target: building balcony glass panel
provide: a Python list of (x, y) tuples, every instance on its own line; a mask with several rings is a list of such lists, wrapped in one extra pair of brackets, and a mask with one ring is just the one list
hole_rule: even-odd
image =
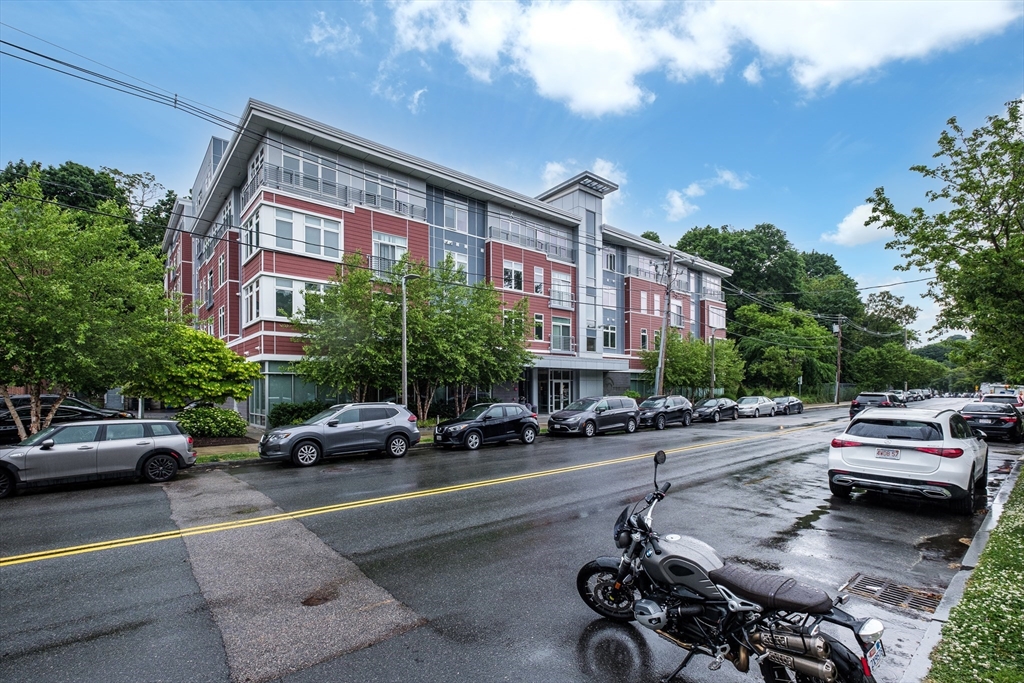
[(554, 258), (575, 264), (576, 250), (570, 247), (568, 238), (546, 232), (539, 228), (532, 226), (518, 226), (521, 230), (505, 230), (493, 225), (488, 228), (488, 237), (543, 252)]
[(556, 287), (552, 286), (548, 291), (550, 298), (550, 307), (568, 310), (575, 310), (575, 298), (570, 288), (562, 287)]
[(551, 351), (553, 353), (574, 353), (576, 347), (574, 337), (561, 335), (550, 335)]

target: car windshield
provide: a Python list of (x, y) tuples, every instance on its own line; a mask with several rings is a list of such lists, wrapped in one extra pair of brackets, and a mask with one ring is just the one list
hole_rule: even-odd
[(468, 409), (459, 416), (458, 419), (463, 420), (470, 420), (477, 419), (492, 406), (486, 403), (484, 404), (479, 404)]
[(917, 441), (933, 441), (942, 440), (942, 430), (938, 424), (911, 420), (866, 419), (853, 422), (848, 428), (846, 434), (853, 436), (887, 439), (895, 439)]
[(321, 412), (302, 422), (302, 424), (311, 425), (316, 424), (338, 412), (338, 408), (333, 408)]
[(640, 408), (658, 408), (664, 405), (666, 399), (662, 398), (655, 399), (647, 399), (641, 403)]
[(696, 406), (697, 408), (712, 407), (716, 406), (718, 403), (718, 399), (705, 399), (699, 402)]
[(57, 427), (49, 427), (30, 436), (19, 444), (17, 445), (26, 446), (32, 446), (48, 438), (56, 431)]
[(756, 397), (744, 397), (737, 402), (742, 405), (756, 404), (760, 400)]
[(573, 411), (584, 411), (589, 409), (596, 404), (596, 400), (582, 399), (572, 403), (564, 409), (566, 410)]
[(998, 395), (996, 396), (987, 396), (983, 397), (982, 401), (987, 402), (998, 403), (1017, 404), (1017, 398), (1012, 395)]
[(773, 400), (778, 403), (786, 403), (790, 400), (789, 397), (777, 397)]
[(974, 403), (966, 405), (961, 409), (960, 413), (1012, 413), (1012, 407), (1007, 404), (995, 402), (989, 403)]
[(857, 396), (856, 400), (861, 403), (878, 403), (882, 402), (887, 399), (883, 395), (877, 394), (862, 394)]

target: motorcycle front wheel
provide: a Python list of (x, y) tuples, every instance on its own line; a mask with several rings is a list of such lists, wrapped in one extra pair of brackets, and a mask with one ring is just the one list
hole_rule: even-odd
[(614, 587), (616, 571), (600, 565), (595, 560), (582, 567), (578, 573), (576, 583), (579, 594), (585, 603), (598, 614), (613, 621), (625, 623), (633, 620), (633, 604), (637, 596), (636, 591), (624, 586), (617, 590)]
[[(864, 674), (859, 657), (832, 636), (822, 635), (828, 641), (831, 648), (830, 658), (836, 668), (834, 683), (876, 683), (875, 677)], [(798, 673), (765, 659), (760, 666), (765, 683), (818, 683), (823, 680), (802, 673)]]

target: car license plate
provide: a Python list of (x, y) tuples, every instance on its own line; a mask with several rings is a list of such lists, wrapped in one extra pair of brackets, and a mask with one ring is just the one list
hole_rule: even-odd
[(900, 459), (900, 449), (893, 449), (877, 448), (876, 451), (876, 457), (881, 459), (898, 460)]
[(874, 643), (867, 651), (865, 654), (870, 670), (874, 671), (885, 654), (881, 639)]
[(978, 422), (982, 424), (991, 424), (993, 420), (989, 419), (981, 418), (982, 419), (978, 419)]

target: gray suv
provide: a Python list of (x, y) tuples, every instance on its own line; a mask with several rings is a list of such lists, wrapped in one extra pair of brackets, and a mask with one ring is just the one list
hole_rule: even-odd
[(0, 499), (10, 495), (17, 485), (31, 486), (123, 477), (141, 477), (150, 482), (164, 482), (173, 478), (180, 469), (191, 467), (196, 459), (192, 437), (182, 431), (177, 422), (170, 420), (133, 420), (115, 419), (61, 424), (44, 429), (18, 444), (0, 449)]
[(640, 411), (634, 399), (626, 396), (588, 397), (575, 401), (563, 410), (553, 413), (548, 419), (548, 435), (575, 433), (581, 433), (589, 437), (601, 432), (620, 430), (632, 433), (636, 430)]
[(274, 428), (265, 433), (259, 443), (259, 457), (266, 460), (290, 461), (299, 466), (310, 466), (319, 462), (322, 457), (369, 451), (383, 451), (394, 457), (403, 457), (411, 446), (419, 442), (420, 434), (416, 424), (417, 418), (404, 407), (390, 403), (337, 404), (300, 424)]

